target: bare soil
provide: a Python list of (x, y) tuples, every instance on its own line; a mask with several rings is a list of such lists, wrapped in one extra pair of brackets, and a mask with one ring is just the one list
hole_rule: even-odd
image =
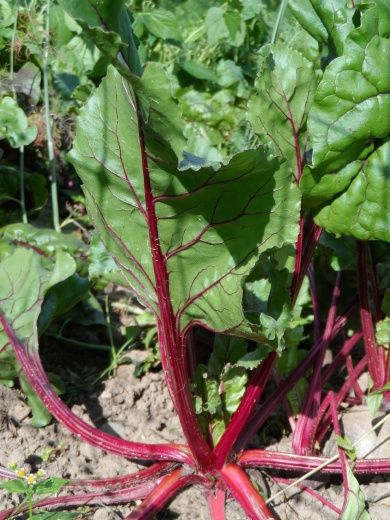
[[(72, 395), (71, 408), (78, 416), (107, 432), (136, 441), (149, 442), (184, 442), (162, 374), (158, 372), (149, 372), (141, 378), (133, 377), (134, 365), (128, 364), (119, 367), (115, 376), (94, 386), (92, 391)], [(37, 429), (31, 426), (30, 412), (19, 389), (11, 389), (0, 386), (0, 464), (6, 466), (12, 459), (28, 468), (27, 461), (34, 462), (34, 457), (40, 457), (47, 447), (57, 448), (51, 460), (43, 465), (48, 475), (67, 478), (108, 477), (134, 472), (141, 466), (88, 445), (76, 438), (54, 421), (48, 427)], [(313, 520), (336, 519), (337, 515), (307, 494), (295, 489), (274, 503), (274, 512), (280, 520), (308, 519)], [(206, 503), (199, 488), (191, 488), (180, 495), (171, 503), (168, 510), (158, 515), (159, 519), (205, 520), (209, 517)], [(385, 520), (390, 518), (390, 481), (378, 476), (365, 481), (363, 486), (372, 520)], [(334, 504), (341, 506), (343, 498), (341, 482), (336, 478), (324, 477), (307, 483)], [(99, 520), (112, 520), (122, 518), (131, 512), (135, 503), (118, 507), (92, 507), (80, 513), (80, 518)], [(278, 476), (290, 476), (251, 471), (252, 477), (259, 487), (269, 496), (282, 488), (273, 479)], [(69, 379), (82, 377), (84, 368), (74, 368), (84, 363), (77, 356), (73, 356), (74, 365), (65, 368), (57, 359), (56, 372), (69, 384)], [(245, 515), (238, 505), (231, 501), (227, 509), (227, 520), (245, 520)], [(0, 490), (0, 510), (19, 504), (17, 497)], [(290, 450), (290, 439), (285, 438), (272, 445), (272, 449)], [(53, 353), (53, 359), (48, 363), (53, 366), (56, 357)]]

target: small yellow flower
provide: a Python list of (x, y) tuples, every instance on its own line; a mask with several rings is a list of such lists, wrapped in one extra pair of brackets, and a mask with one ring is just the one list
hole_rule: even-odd
[(8, 465), (8, 466), (11, 470), (16, 471), (17, 469), (17, 462), (15, 461), (11, 461)]
[(38, 478), (39, 477), (40, 478), (44, 476), (45, 475), (45, 471), (43, 469), (39, 469), (36, 474)]
[(15, 471), (17, 477), (20, 478), (24, 478), (26, 475), (26, 470), (24, 468), (20, 468)]
[(36, 483), (37, 479), (36, 475), (34, 474), (29, 474), (26, 478), (27, 484), (30, 485), (34, 485)]

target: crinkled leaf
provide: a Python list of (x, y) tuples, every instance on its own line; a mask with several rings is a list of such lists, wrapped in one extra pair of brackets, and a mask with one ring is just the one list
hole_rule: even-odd
[[(147, 306), (160, 316), (153, 263), (152, 250), (148, 247), (150, 227), (157, 225), (159, 245), (166, 262), (169, 296), (178, 331), (193, 322), (203, 323), (217, 331), (257, 337), (261, 332), (259, 327), (247, 322), (242, 314), (242, 283), (255, 264), (259, 254), (271, 248), (295, 243), (299, 211), (299, 195), (287, 168), (275, 159), (267, 157), (263, 150), (246, 151), (234, 157), (217, 172), (210, 168), (202, 168), (197, 171), (178, 171), (175, 157), (161, 134), (156, 136), (153, 118), (141, 124), (139, 109), (129, 83), (114, 69), (110, 68), (108, 75), (81, 113), (74, 148), (71, 154), (71, 159), (83, 181), (89, 212), (107, 248), (122, 267), (129, 284), (133, 287)], [(146, 199), (154, 201), (155, 216), (146, 204)]]
[[(94, 233), (90, 244), (89, 250), (88, 273), (91, 280), (95, 280), (99, 278), (103, 278), (106, 280), (110, 280), (113, 278), (122, 278), (122, 274), (115, 262), (113, 258), (107, 250), (102, 241), (101, 241), (96, 233)], [(119, 283), (124, 283), (124, 279)]]
[(376, 340), (377, 344), (385, 347), (389, 347), (390, 345), (390, 317), (386, 317), (385, 319), (378, 322), (377, 321), (376, 328)]
[(262, 51), (262, 57), (256, 85), (258, 93), (249, 102), (248, 117), (254, 130), (258, 134), (265, 140), (271, 142), (274, 152), (279, 156), (288, 160), (291, 167), (298, 175), (296, 163), (300, 163), (304, 151), (306, 138), (306, 119), (313, 100), (316, 80), (313, 64), (305, 58), (297, 51), (281, 44), (266, 46)]
[(363, 492), (361, 489), (357, 480), (353, 474), (351, 469), (347, 466), (348, 491), (347, 502), (342, 513), (341, 520), (370, 520), (370, 516), (367, 511), (365, 505), (365, 497)]
[(358, 173), (344, 191), (319, 210), (315, 217), (315, 222), (322, 227), (333, 233), (343, 235), (351, 235), (362, 240), (381, 240), (390, 241), (390, 140), (373, 152), (366, 161), (361, 163)]
[(205, 381), (205, 400), (204, 409), (211, 414), (215, 414), (221, 406), (222, 403), (221, 398), (219, 391), (219, 384), (216, 380), (208, 377)]
[(347, 8), (345, 0), (334, 0), (330, 1), (316, 0), (290, 0), (288, 5), (294, 15), (303, 28), (317, 40), (322, 43), (330, 45), (336, 50), (337, 54), (342, 54), (345, 40), (350, 31), (354, 29), (354, 25), (352, 20), (355, 10), (351, 7)]
[(369, 144), (372, 140), (386, 137), (390, 130), (390, 41), (376, 34), (369, 39), (365, 37), (365, 26), (355, 32), (343, 55), (331, 62), (325, 71), (316, 93), (314, 105), (309, 115), (308, 126), (313, 146), (313, 167), (321, 166), (323, 173), (337, 168), (341, 168), (365, 153)]
[(266, 357), (269, 353), (269, 350), (265, 347), (259, 345), (256, 349), (247, 353), (243, 356), (236, 362), (236, 366), (244, 368), (248, 370), (251, 370), (255, 368), (260, 365), (260, 364)]
[(241, 399), (245, 391), (247, 380), (248, 382), (248, 376), (246, 370), (242, 367), (233, 367), (225, 372), (223, 376), (223, 398), (226, 411), (230, 413), (234, 413), (237, 409), (241, 401)]
[(0, 100), (0, 139), (7, 139), (12, 147), (17, 148), (28, 145), (34, 141), (37, 135), (37, 128), (34, 126), (30, 126), (27, 117), (24, 112), (13, 98), (6, 96)]

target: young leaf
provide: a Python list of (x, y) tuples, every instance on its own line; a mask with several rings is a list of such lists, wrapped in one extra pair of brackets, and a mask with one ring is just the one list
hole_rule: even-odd
[(353, 474), (351, 469), (347, 465), (348, 492), (347, 501), (342, 513), (341, 520), (370, 520), (370, 516), (367, 511), (365, 505), (365, 497), (363, 492), (361, 489), (357, 480)]
[(277, 155), (287, 160), (298, 179), (301, 173), (302, 156), (305, 148), (306, 134), (305, 130), (307, 115), (313, 101), (316, 79), (313, 64), (296, 51), (282, 44), (266, 46), (262, 51), (262, 57), (256, 87), (259, 93), (251, 99), (249, 106), (248, 117), (255, 132), (271, 141), (274, 150)]

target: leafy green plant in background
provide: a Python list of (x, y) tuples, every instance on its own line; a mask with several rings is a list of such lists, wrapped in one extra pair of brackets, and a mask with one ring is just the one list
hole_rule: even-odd
[[(55, 417), (87, 442), (128, 458), (154, 461), (149, 469), (102, 483), (112, 494), (84, 493), (35, 504), (39, 506), (107, 502), (145, 499), (128, 518), (151, 518), (182, 488), (196, 483), (204, 488), (212, 518), (222, 518), (227, 494), (233, 495), (249, 518), (273, 518), (268, 503), (251, 482), (245, 468), (256, 467), (306, 472), (327, 471), (343, 475), (345, 500), (337, 506), (317, 497), (345, 520), (352, 514), (367, 518), (362, 492), (345, 456), (351, 446), (340, 442), (337, 457), (325, 460), (318, 454), (331, 427), (341, 439), (338, 413), (346, 403), (376, 399), (372, 410), (389, 407), (388, 297), (389, 273), (388, 171), (389, 13), (385, 3), (379, 0), (349, 6), (343, 1), (292, 0), (282, 3), (278, 12), (272, 2), (182, 3), (179, 7), (166, 0), (157, 4), (130, 2), (132, 17), (124, 1), (72, 1), (53, 4), (53, 48), (60, 41), (70, 56), (74, 49), (86, 49), (82, 80), (56, 75), (57, 60), (50, 61), (54, 85), (63, 90), (61, 102), (79, 112), (79, 100), (91, 95), (79, 115), (75, 142), (70, 158), (82, 181), (87, 210), (103, 243), (92, 241), (89, 268), (80, 266), (83, 244), (73, 250), (62, 243), (72, 238), (52, 232), (55, 245), (48, 253), (33, 227), (6, 228), (0, 272), (6, 283), (1, 289), (2, 346), (13, 349), (29, 383)], [(55, 319), (71, 311), (75, 301), (85, 302), (91, 297), (87, 269), (91, 278), (114, 279), (131, 288), (155, 319), (162, 368), (187, 444), (146, 444), (119, 439), (95, 429), (72, 414), (51, 387), (38, 357), (39, 337)], [(280, 403), (284, 406), (292, 433), (292, 453), (246, 448), (255, 433), (269, 420)], [(355, 460), (354, 473), (389, 473), (389, 459), (372, 461)], [(373, 382), (366, 397), (357, 380), (367, 371)], [(334, 359), (326, 367), (325, 354), (331, 347)], [(110, 334), (111, 362), (117, 363)], [(13, 511), (5, 511), (0, 517), (6, 519)], [(180, 19), (189, 19), (182, 31)]]

